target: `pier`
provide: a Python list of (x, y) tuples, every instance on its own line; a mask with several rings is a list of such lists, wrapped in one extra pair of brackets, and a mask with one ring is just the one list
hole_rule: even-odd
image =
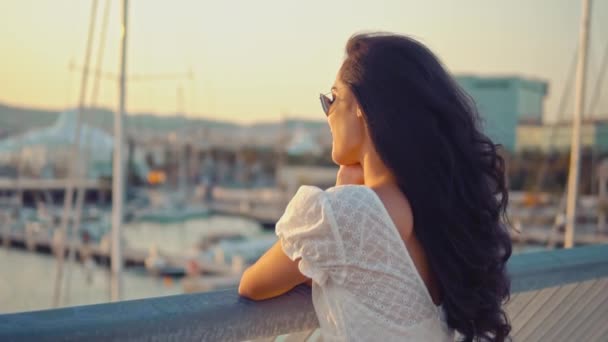
[[(42, 198), (51, 200), (55, 203), (59, 203), (63, 198), (67, 184), (67, 179), (46, 179), (24, 178), (0, 178), (0, 195), (17, 196), (18, 201), (24, 204), (33, 204), (36, 198), (41, 195)], [(74, 181), (74, 189), (82, 187), (87, 195), (93, 197), (97, 202), (104, 203), (110, 200), (111, 196), (111, 183), (101, 180), (86, 179), (84, 180)]]
[[(55, 254), (56, 245), (50, 237), (33, 234), (29, 236), (24, 232), (7, 232), (5, 231), (0, 233), (0, 238), (2, 241), (2, 246), (7, 247), (26, 249), (43, 254)], [(63, 251), (67, 254), (70, 248), (74, 249), (76, 257), (80, 260), (82, 256), (88, 255), (94, 259), (99, 265), (103, 265), (109, 268), (111, 254), (109, 246), (101, 246), (97, 244), (84, 244), (80, 242), (67, 242)], [(159, 255), (163, 261), (163, 265), (158, 267), (157, 274), (167, 276), (181, 277), (185, 275), (185, 269), (187, 261), (185, 257), (163, 253)], [(125, 267), (146, 267), (146, 260), (151, 254), (147, 251), (126, 246), (123, 251), (123, 259)], [(231, 266), (213, 263), (207, 263), (197, 260), (199, 269), (201, 274), (217, 274), (222, 275), (231, 273)]]

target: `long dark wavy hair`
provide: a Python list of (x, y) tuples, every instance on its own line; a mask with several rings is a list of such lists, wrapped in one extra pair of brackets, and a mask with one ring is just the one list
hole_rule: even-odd
[(403, 36), (384, 33), (356, 34), (348, 40), (346, 51), (346, 58), (340, 70), (340, 78), (353, 92), (363, 112), (371, 138), (380, 157), (396, 178), (400, 189), (410, 202), (413, 213), (415, 235), (423, 246), (440, 285), (448, 325), (463, 336), (463, 341), (503, 341), (508, 339), (511, 326), (502, 306), (510, 297), (510, 281), (506, 271), (506, 263), (512, 253), (512, 249), (505, 212), (508, 200), (503, 159), (498, 152), (498, 147), (481, 130), (480, 119), (473, 101), (457, 84), (430, 50), (416, 40)]

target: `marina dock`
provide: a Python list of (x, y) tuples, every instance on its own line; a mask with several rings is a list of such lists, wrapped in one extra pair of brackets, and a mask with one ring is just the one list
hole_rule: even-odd
[[(39, 195), (46, 199), (50, 196), (54, 203), (58, 203), (63, 198), (67, 184), (67, 179), (46, 179), (24, 178), (0, 178), (0, 195), (7, 196), (19, 196), (20, 201), (24, 204), (33, 204)], [(99, 202), (104, 203), (110, 200), (111, 196), (111, 184), (102, 180), (87, 179), (83, 180), (73, 180), (74, 190), (82, 186), (87, 194), (89, 194)]]
[(264, 229), (274, 229), (276, 223), (282, 214), (282, 210), (280, 210), (275, 206), (256, 203), (252, 201), (242, 202), (220, 201), (213, 201), (208, 204), (211, 211), (216, 214), (236, 216), (252, 220), (258, 222)]
[[(9, 247), (26, 249), (43, 254), (55, 254), (56, 245), (51, 238), (34, 234), (30, 236), (23, 232), (2, 232), (0, 238), (4, 247)], [(97, 244), (85, 244), (79, 242), (75, 243), (66, 243), (65, 250), (66, 256), (71, 246), (75, 252), (76, 260), (81, 260), (81, 257), (88, 255), (94, 259), (98, 265), (102, 265), (106, 267), (110, 267), (110, 250), (109, 246), (103, 247)], [(180, 277), (185, 276), (185, 269), (187, 261), (186, 257), (161, 253), (162, 265), (157, 267), (157, 274), (164, 276)], [(123, 258), (125, 267), (146, 267), (146, 261), (150, 255), (147, 251), (140, 249), (136, 249), (126, 246), (123, 250)], [(212, 263), (205, 263), (198, 260), (198, 266), (201, 274), (229, 274), (231, 271), (230, 265), (224, 265)]]

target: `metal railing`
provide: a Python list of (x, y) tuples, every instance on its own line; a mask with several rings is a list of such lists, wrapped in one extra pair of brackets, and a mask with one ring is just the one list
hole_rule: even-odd
[[(181, 295), (58, 309), (0, 315), (0, 341), (56, 341), (60, 340), (107, 341), (141, 340), (150, 341), (233, 341), (269, 338), (287, 334), (305, 341), (318, 325), (310, 297), (310, 288), (301, 286), (280, 297), (260, 302), (255, 302), (239, 297), (235, 289), (205, 293)], [(564, 250), (557, 250), (514, 255), (507, 266), (512, 279), (513, 298), (506, 308), (513, 323), (515, 341), (521, 335), (522, 340), (545, 340), (541, 338), (557, 328), (564, 330), (563, 338), (587, 337), (586, 341), (601, 340), (608, 334), (608, 257), (608, 245), (598, 245)]]

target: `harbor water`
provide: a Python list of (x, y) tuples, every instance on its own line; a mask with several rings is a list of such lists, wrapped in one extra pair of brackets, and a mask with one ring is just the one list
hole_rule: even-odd
[[(54, 286), (57, 264), (57, 260), (50, 256), (12, 248), (0, 247), (0, 313), (5, 313), (47, 309), (52, 307)], [(211, 216), (206, 218), (168, 224), (160, 224), (144, 222), (135, 222), (124, 225), (124, 234), (127, 245), (141, 249), (156, 248), (162, 252), (171, 253), (185, 253), (196, 244), (198, 240), (208, 234), (224, 230), (239, 231), (252, 235), (265, 234), (257, 223), (239, 218), (222, 216)], [(71, 270), (70, 293), (62, 295), (61, 307), (109, 302), (109, 268), (99, 265), (88, 267), (76, 262)], [(180, 294), (184, 292), (180, 278), (159, 277), (151, 275), (144, 269), (128, 268), (123, 274), (123, 300)]]

